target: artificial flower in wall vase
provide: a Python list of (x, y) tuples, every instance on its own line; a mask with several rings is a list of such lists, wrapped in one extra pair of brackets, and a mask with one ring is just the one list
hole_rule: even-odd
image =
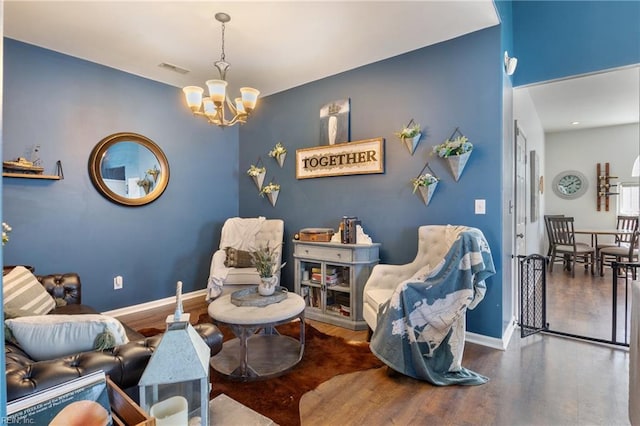
[(262, 196), (266, 195), (268, 199), (272, 206), (276, 205), (277, 200), (280, 189), (280, 185), (276, 183), (270, 182), (262, 188), (259, 194)]
[(439, 181), (437, 177), (429, 173), (421, 174), (415, 178), (411, 179), (413, 186), (413, 193), (419, 192), (418, 193), (426, 206), (429, 204)]
[[(259, 190), (261, 190), (264, 180), (266, 173), (266, 167), (252, 164), (248, 170), (247, 169), (247, 174), (251, 177)], [(260, 164), (261, 161), (260, 158), (257, 164)]]
[(273, 149), (269, 151), (268, 156), (274, 158), (278, 163), (281, 168), (283, 167), (287, 152), (286, 148), (283, 146), (281, 142), (277, 142)]
[(400, 132), (395, 132), (396, 136), (400, 138), (403, 143), (405, 144), (411, 155), (413, 155), (418, 144), (421, 136), (421, 128), (419, 124), (415, 123), (412, 119), (407, 126), (403, 128)]
[(8, 235), (12, 230), (11, 226), (4, 222), (2, 222), (2, 245), (4, 246), (9, 240), (9, 235)]
[[(450, 138), (443, 143), (434, 147), (433, 150), (438, 156), (447, 160), (455, 180), (458, 181), (465, 167), (473, 149), (473, 144), (469, 142), (467, 137), (463, 135), (457, 128)], [(457, 132), (459, 135), (455, 136)]]

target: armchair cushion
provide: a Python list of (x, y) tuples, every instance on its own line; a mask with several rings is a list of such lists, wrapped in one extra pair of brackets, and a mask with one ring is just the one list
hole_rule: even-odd
[(223, 250), (225, 250), (226, 258), (224, 264), (225, 267), (230, 268), (250, 268), (254, 266), (250, 251), (239, 250), (232, 247), (227, 247)]
[(108, 330), (115, 338), (115, 344), (120, 345), (129, 342), (125, 329), (117, 319), (108, 316), (97, 314), (86, 314), (84, 315), (51, 315), (31, 316), (9, 319), (5, 321), (15, 339), (23, 350), (33, 359), (38, 361), (52, 359), (84, 351), (91, 351), (94, 347), (97, 336)]
[(14, 316), (35, 315), (42, 315), (46, 314), (55, 308), (56, 304), (55, 300), (46, 290), (29, 270), (22, 266), (17, 266), (3, 277), (3, 304), (4, 310), (10, 313)]

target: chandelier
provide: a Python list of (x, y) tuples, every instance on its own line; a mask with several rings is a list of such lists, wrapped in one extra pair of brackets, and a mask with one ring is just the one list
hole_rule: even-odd
[[(203, 97), (204, 88), (196, 86), (188, 86), (183, 88), (187, 104), (195, 116), (205, 117), (209, 123), (222, 127), (232, 126), (238, 123), (244, 124), (255, 107), (260, 92), (254, 88), (246, 87), (240, 88), (241, 97), (235, 98), (233, 103), (226, 94), (226, 72), (231, 65), (225, 61), (225, 24), (231, 20), (230, 16), (225, 13), (215, 13), (215, 19), (221, 23), (222, 35), (222, 51), (220, 60), (213, 63), (220, 73), (220, 79), (206, 81), (209, 93), (209, 97)], [(225, 119), (225, 104), (234, 117), (229, 120)]]

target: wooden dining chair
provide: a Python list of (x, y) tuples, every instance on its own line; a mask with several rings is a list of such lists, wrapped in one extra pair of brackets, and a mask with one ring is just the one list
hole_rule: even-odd
[(555, 217), (565, 217), (565, 215), (561, 214), (556, 214), (552, 215), (544, 215), (545, 228), (546, 230), (548, 241), (548, 246), (547, 257), (551, 257), (552, 249), (550, 227), (548, 222), (548, 218)]
[(620, 246), (603, 247), (603, 248), (599, 250), (599, 266), (600, 276), (604, 276), (604, 267), (607, 262), (610, 266), (613, 261), (620, 262), (624, 261), (633, 262), (639, 259), (640, 232), (636, 229), (633, 233), (619, 234)]
[(551, 258), (549, 264), (549, 271), (553, 273), (553, 268), (555, 261), (562, 260), (566, 267), (570, 267), (572, 276), (575, 277), (575, 271), (576, 263), (584, 263), (585, 269), (590, 266), (591, 274), (595, 274), (595, 248), (588, 244), (576, 242), (574, 228), (574, 217), (549, 217), (548, 220), (550, 236), (551, 250)]

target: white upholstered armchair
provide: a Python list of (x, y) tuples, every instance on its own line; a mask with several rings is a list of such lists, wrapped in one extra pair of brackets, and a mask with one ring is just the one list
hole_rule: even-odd
[(402, 265), (395, 265), (379, 264), (374, 267), (370, 276), (364, 287), (363, 301), (363, 317), (373, 332), (376, 328), (378, 308), (391, 297), (398, 284), (414, 276), (422, 270), (431, 270), (443, 260), (455, 239), (451, 234), (447, 232), (448, 226), (444, 225), (426, 225), (418, 228), (418, 251), (414, 260), (410, 263)]
[[(254, 251), (259, 248), (268, 246), (275, 249), (277, 261), (275, 273), (280, 279), (280, 267), (282, 259), (282, 247), (284, 235), (284, 222), (280, 219), (267, 219), (263, 217), (253, 218), (246, 218), (234, 217), (226, 220), (222, 228), (219, 249), (213, 254), (210, 269), (210, 274), (207, 289), (207, 300), (210, 301), (222, 294), (237, 290), (250, 285), (256, 285), (260, 283), (260, 278), (255, 267), (242, 264), (242, 259), (247, 257), (247, 252)], [(231, 248), (236, 251), (232, 253), (238, 256), (233, 260), (240, 266), (232, 266), (231, 251), (226, 248)]]

